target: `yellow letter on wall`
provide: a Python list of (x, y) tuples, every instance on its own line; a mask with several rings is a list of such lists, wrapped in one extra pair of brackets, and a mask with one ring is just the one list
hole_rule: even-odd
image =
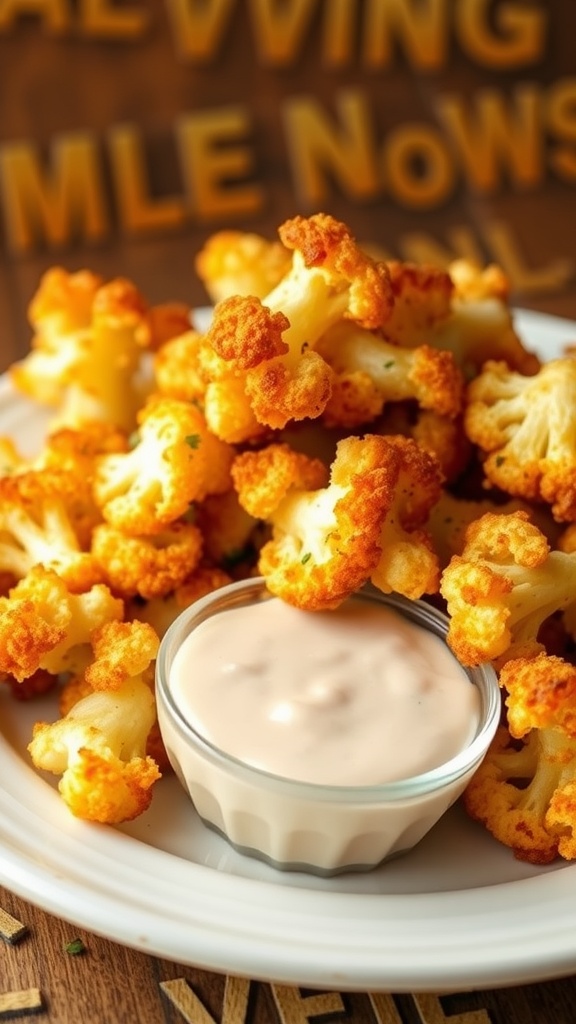
[(17, 253), (29, 252), (37, 242), (43, 242), (50, 247), (61, 247), (75, 238), (94, 242), (105, 236), (109, 229), (101, 170), (95, 141), (90, 134), (81, 133), (61, 137), (52, 146), (50, 167), (44, 169), (38, 152), (33, 143), (9, 143), (0, 148), (0, 172), (7, 238), (10, 248)]
[(253, 171), (253, 153), (245, 141), (250, 131), (250, 113), (239, 107), (228, 107), (217, 110), (183, 117), (178, 121), (177, 132), (185, 183), (190, 197), (191, 208), (198, 219), (206, 222), (220, 218), (255, 214), (263, 208), (264, 198), (261, 187), (246, 180)]
[(69, 0), (0, 0), (0, 32), (6, 32), (12, 29), (17, 18), (21, 15), (37, 15), (43, 28), (50, 34), (56, 35), (65, 33), (70, 28), (71, 18)]
[(330, 178), (335, 179), (347, 196), (357, 199), (366, 199), (376, 196), (379, 187), (374, 135), (366, 102), (360, 92), (352, 90), (342, 93), (336, 100), (339, 123), (334, 125), (315, 99), (308, 97), (296, 97), (287, 101), (285, 107), (286, 136), (292, 168), (295, 190), (300, 200), (310, 206), (322, 204), (328, 199)]
[(115, 6), (113, 0), (81, 0), (80, 11), (80, 21), (81, 29), (84, 35), (96, 38), (126, 40), (140, 37), (146, 29), (149, 21), (147, 11), (130, 6)]

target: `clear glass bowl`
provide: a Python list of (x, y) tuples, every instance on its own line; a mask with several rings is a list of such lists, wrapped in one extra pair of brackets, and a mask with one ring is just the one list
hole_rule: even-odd
[[(496, 674), (490, 665), (464, 670), (480, 694), (480, 716), (475, 736), (465, 749), (441, 766), (411, 778), (372, 786), (335, 786), (294, 781), (251, 766), (227, 754), (204, 739), (184, 718), (170, 690), (170, 669), (177, 650), (191, 631), (209, 616), (271, 598), (261, 577), (229, 584), (196, 602), (177, 617), (163, 638), (157, 661), (156, 690), (159, 724), (170, 762), (202, 821), (225, 837), (239, 852), (262, 859), (280, 869), (305, 871), (323, 875), (371, 869), (386, 859), (408, 850), (418, 843), (461, 794), (486, 753), (500, 720), (501, 700)], [(370, 587), (354, 595), (354, 600), (380, 602), (445, 640), (448, 619), (424, 601), (411, 601), (397, 595), (387, 595)]]

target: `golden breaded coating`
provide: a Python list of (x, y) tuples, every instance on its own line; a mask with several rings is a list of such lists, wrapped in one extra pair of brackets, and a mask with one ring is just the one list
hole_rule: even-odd
[(265, 297), (266, 303), (276, 308), (271, 296), (277, 296), (280, 309), (286, 312), (292, 324), (294, 320), (283, 301), (291, 297), (292, 285), (306, 280), (300, 260), (295, 258), (298, 253), (305, 268), (323, 271), (324, 282), (340, 295), (340, 314), (369, 329), (377, 329), (387, 322), (391, 314), (394, 302), (388, 267), (382, 262), (375, 261), (357, 245), (348, 227), (328, 214), (320, 213), (307, 218), (298, 216), (284, 222), (279, 229), (279, 235), (283, 244), (294, 253), (292, 268), (272, 292)]
[(28, 749), (34, 766), (61, 776), (58, 789), (73, 815), (87, 820), (113, 824), (131, 820), (142, 813), (150, 805), (153, 785), (160, 776), (157, 764), (146, 753), (147, 738), (155, 722), (154, 698), (150, 688), (139, 673), (127, 678), (113, 689), (96, 690), (76, 702), (64, 717), (51, 724), (44, 722), (36, 723)]
[(454, 286), (454, 293), (458, 299), (473, 301), (482, 299), (495, 298), (507, 301), (510, 293), (510, 284), (509, 280), (501, 267), (495, 264), (490, 264), (483, 267), (466, 258), (452, 260), (447, 269)]
[(153, 360), (153, 370), (157, 391), (164, 395), (186, 401), (202, 400), (206, 389), (206, 383), (201, 371), (199, 355), (203, 340), (203, 336), (195, 330), (191, 329), (166, 342), (155, 352)]
[(57, 572), (73, 593), (88, 590), (94, 584), (105, 580), (97, 560), (90, 552), (82, 550), (75, 526), (66, 506), (66, 496), (69, 492), (69, 481), (66, 473), (55, 470), (29, 470), (13, 476), (0, 478), (0, 570), (10, 574), (17, 580), (24, 578), (33, 566), (40, 564)]
[(290, 488), (268, 519), (272, 527), (272, 539), (261, 548), (258, 566), (271, 592), (291, 604), (311, 611), (336, 607), (368, 580), (380, 557), (380, 530), (385, 508), (385, 472), (381, 467), (380, 439), (371, 437), (360, 439), (349, 437), (339, 443), (328, 486), (314, 490)]
[(238, 454), (232, 466), (232, 479), (241, 506), (252, 516), (257, 519), (268, 519), (291, 490), (306, 491), (314, 491), (326, 486), (329, 478), (328, 470), (320, 459), (314, 459), (293, 450), (286, 444), (272, 444), (262, 449)]
[[(203, 369), (208, 381), (206, 411), (209, 427), (216, 432), (222, 425), (211, 415), (210, 390), (212, 382), (219, 382), (221, 394), (229, 377), (235, 380), (236, 390), (240, 374), (244, 385), (244, 393), (258, 423), (276, 430), (282, 429), (291, 421), (319, 417), (330, 397), (333, 372), (314, 348), (322, 334), (341, 318), (351, 318), (369, 329), (379, 327), (390, 315), (392, 296), (388, 272), (384, 264), (375, 262), (358, 248), (347, 226), (327, 215), (319, 214), (310, 218), (296, 217), (280, 226), (280, 235), (285, 246), (294, 251), (290, 268), (275, 288), (260, 300), (257, 296), (236, 296), (218, 304), (201, 353)], [(220, 433), (224, 439), (237, 441), (238, 437)]]
[(512, 737), (522, 739), (533, 729), (559, 728), (571, 738), (576, 740), (576, 666), (559, 657), (542, 653), (531, 659), (522, 658), (509, 660), (500, 672), (500, 683), (506, 692), (507, 722)]
[(145, 599), (164, 596), (182, 584), (198, 565), (203, 550), (203, 537), (197, 526), (191, 523), (177, 521), (163, 531), (149, 536), (132, 536), (107, 523), (96, 526), (93, 532), (91, 552), (101, 570), (104, 580), (115, 594), (125, 599), (138, 595)]
[(454, 288), (452, 280), (447, 271), (435, 266), (391, 259), (387, 264), (390, 276), (394, 299), (392, 313), (383, 329), (384, 337), (397, 346), (412, 348), (425, 343), (432, 336), (437, 325), (449, 319), (451, 312), (451, 304)]
[[(209, 562), (222, 567), (228, 571), (255, 561), (255, 550), (256, 536), (260, 523), (240, 503), (236, 491), (232, 489), (223, 494), (209, 496), (196, 506), (196, 515), (195, 522), (201, 533), (203, 545), (202, 550)], [(234, 479), (234, 462), (232, 468), (232, 479)]]
[[(212, 323), (207, 333), (207, 340), (217, 357), (226, 364), (217, 374), (212, 371), (214, 376), (227, 376), (231, 370), (246, 371), (287, 352), (289, 348), (281, 335), (291, 326), (286, 316), (280, 311), (274, 312), (255, 297), (249, 296), (233, 296), (219, 304), (214, 311)], [(209, 352), (204, 355), (205, 360), (210, 358)], [(205, 361), (205, 366), (210, 370), (210, 364)]]
[(154, 305), (149, 308), (147, 319), (149, 335), (147, 342), (147, 347), (155, 352), (168, 343), (188, 332), (192, 326), (193, 320), (193, 314), (191, 308), (185, 304), (173, 302)]
[(472, 815), (482, 821), (499, 840), (513, 848), (518, 858), (536, 863), (547, 863), (560, 856), (566, 859), (576, 859), (576, 667), (561, 658), (543, 653), (533, 658), (510, 659), (500, 673), (500, 683), (506, 695), (507, 730), (502, 729), (478, 774), (473, 780), (465, 797), (465, 805)]
[[(540, 741), (544, 736), (551, 739), (551, 734), (535, 730), (520, 749), (513, 743), (507, 728), (501, 727), (497, 734), (491, 748), (464, 793), (463, 802), (468, 815), (483, 824), (498, 841), (511, 848), (517, 859), (539, 865), (551, 863), (560, 853), (561, 839), (545, 824), (550, 808), (550, 783), (554, 784), (550, 771), (554, 771), (556, 753), (553, 743), (541, 746)], [(560, 752), (567, 738), (558, 733), (553, 736), (560, 741)]]
[(437, 583), (438, 565), (422, 526), (439, 482), (434, 462), (410, 440), (368, 435), (362, 438), (348, 437), (338, 443), (328, 483), (323, 485), (324, 463), (292, 450), (286, 445), (273, 445), (260, 451), (242, 453), (234, 463), (233, 476), (241, 504), (252, 514), (266, 520), (272, 526), (272, 539), (261, 548), (258, 566), (271, 591), (290, 603), (308, 610), (334, 607), (370, 579), (382, 589), (419, 590), (419, 596)]
[(539, 366), (538, 358), (526, 350), (514, 328), (513, 316), (508, 304), (508, 289), (502, 272), (493, 267), (480, 268), (468, 261), (455, 261), (446, 269), (398, 261), (388, 262), (394, 294), (394, 307), (392, 315), (383, 329), (384, 336), (393, 344), (411, 348), (424, 344), (450, 351), (467, 378), (475, 376), (487, 359), (502, 359), (512, 368), (527, 374), (536, 372)]
[(95, 461), (94, 496), (104, 518), (110, 525), (134, 536), (160, 533), (185, 514), (191, 502), (203, 499), (207, 494), (223, 492), (231, 486), (230, 468), (234, 454), (233, 449), (210, 433), (202, 413), (196, 406), (175, 399), (153, 396), (139, 413), (139, 438), (134, 448), (126, 453), (103, 455)]
[(85, 681), (95, 690), (117, 690), (131, 677), (142, 676), (157, 656), (159, 645), (159, 638), (150, 624), (135, 620), (106, 622), (92, 633), (91, 640), (93, 659), (85, 671)]
[(441, 475), (436, 460), (421, 448), (411, 439), (400, 436), (382, 437), (383, 447), (382, 459), (386, 474), (385, 491), (385, 514), (381, 527), (379, 542), (381, 555), (369, 578), (376, 587), (386, 593), (396, 592), (413, 600), (438, 591), (440, 575), (439, 561), (427, 527), (429, 515), (441, 492)]
[(194, 602), (220, 588), (233, 582), (233, 578), (220, 567), (202, 564), (178, 587), (174, 591), (162, 598), (153, 598), (145, 602), (141, 601), (129, 603), (128, 608), (133, 617), (152, 626), (159, 637), (163, 637), (165, 633), (177, 616)]
[(261, 298), (274, 288), (289, 269), (292, 254), (278, 240), (270, 241), (255, 233), (230, 230), (221, 230), (211, 235), (197, 255), (195, 261), (195, 269), (211, 300), (215, 304), (233, 295), (253, 295)]
[(26, 679), (39, 669), (43, 669), (54, 675), (84, 667), (86, 659), (86, 648), (94, 631), (106, 622), (123, 619), (124, 605), (120, 599), (115, 598), (104, 584), (96, 584), (84, 593), (75, 594), (70, 591), (61, 577), (53, 571), (37, 564), (6, 596), (0, 597), (0, 672), (10, 673), (18, 680)]
[(73, 276), (60, 271), (54, 287), (50, 276), (42, 282), (38, 301), (32, 300), (31, 309), (36, 333), (30, 354), (11, 367), (10, 374), (16, 388), (33, 398), (57, 408), (56, 421), (57, 425), (78, 426), (88, 420), (100, 419), (128, 430), (132, 429), (137, 409), (142, 400), (141, 382), (142, 350), (152, 343), (147, 303), (133, 283), (121, 277), (104, 284), (96, 280), (78, 285)]
[(574, 429), (573, 412), (576, 401), (576, 359), (567, 357), (548, 362), (534, 376), (525, 376), (510, 370), (505, 363), (488, 361), (482, 372), (469, 386), (464, 422), (467, 435), (486, 455), (482, 465), (490, 482), (507, 493), (548, 502), (557, 521), (576, 521), (576, 433)]
[[(351, 428), (365, 424), (380, 414), (387, 403), (415, 399), (421, 408), (432, 410), (452, 420), (462, 411), (464, 394), (464, 379), (452, 353), (423, 345), (410, 349), (403, 349), (388, 342), (378, 335), (345, 321), (340, 321), (324, 334), (318, 343), (317, 350), (335, 372), (331, 396), (322, 415), (328, 425), (340, 425)], [(366, 377), (373, 384), (372, 390), (366, 386)], [(343, 409), (342, 389), (346, 396)], [(355, 403), (353, 395), (356, 390), (357, 396)]]
[(467, 528), (465, 545), (461, 555), (454, 556), (443, 572), (440, 591), (446, 601), (450, 623), (447, 642), (464, 665), (477, 665), (483, 662), (515, 657), (524, 647), (534, 654), (540, 649), (537, 639), (540, 626), (550, 615), (571, 605), (576, 599), (576, 560), (574, 556), (557, 551), (550, 551), (548, 540), (523, 510), (507, 514), (486, 513)]

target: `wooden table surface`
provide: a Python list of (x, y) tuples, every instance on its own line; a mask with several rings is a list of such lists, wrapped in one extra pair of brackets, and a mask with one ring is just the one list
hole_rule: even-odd
[[(357, 993), (319, 992), (215, 974), (140, 953), (94, 935), (47, 914), (0, 887), (0, 931), (10, 938), (0, 943), (0, 1021), (30, 1019), (57, 1024), (279, 1024), (296, 1024), (344, 1022), (348, 1024), (479, 1024), (575, 1024), (576, 977), (495, 990), (460, 993)], [(78, 954), (69, 951), (79, 943), (82, 948)]]

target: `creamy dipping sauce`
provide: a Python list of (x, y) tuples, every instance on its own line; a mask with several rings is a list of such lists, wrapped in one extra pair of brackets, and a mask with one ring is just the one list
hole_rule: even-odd
[(252, 766), (294, 780), (341, 786), (374, 785), (412, 777), (441, 765), (468, 746), (476, 732), (480, 714), (480, 697), (477, 689), (440, 638), (387, 607), (352, 598), (333, 612), (304, 612), (274, 598), (214, 614), (197, 625), (178, 649), (170, 670), (169, 684), (175, 703), (188, 723), (215, 747)]

